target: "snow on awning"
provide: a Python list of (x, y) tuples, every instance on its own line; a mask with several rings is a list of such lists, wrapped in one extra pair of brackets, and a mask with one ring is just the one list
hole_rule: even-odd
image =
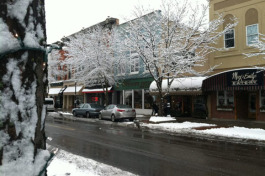
[[(104, 92), (103, 88), (100, 88), (96, 89), (83, 89), (83, 91), (81, 92), (86, 93), (104, 93)], [(108, 89), (108, 92), (113, 92), (113, 90), (110, 90), (113, 88), (111, 87), (106, 88)]]
[(49, 93), (47, 94), (52, 95), (58, 95), (60, 91), (62, 88), (49, 88)]
[(66, 88), (63, 94), (66, 95), (75, 95), (75, 93), (78, 94), (80, 94), (83, 87), (84, 86), (75, 86), (77, 87), (73, 86), (74, 87), (70, 86)]
[[(170, 87), (169, 92), (170, 94), (181, 95), (197, 95), (202, 94), (202, 83), (205, 78), (206, 80), (206, 77), (187, 77), (185, 78), (174, 78), (174, 79)], [(151, 84), (149, 89), (151, 94), (155, 94), (158, 93), (158, 89), (155, 81), (154, 80)], [(162, 83), (162, 92), (165, 93), (167, 92), (168, 80), (166, 79), (164, 79)], [(171, 80), (170, 78), (169, 81)]]

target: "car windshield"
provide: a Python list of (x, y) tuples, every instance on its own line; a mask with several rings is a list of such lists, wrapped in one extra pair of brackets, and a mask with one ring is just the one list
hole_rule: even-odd
[(117, 108), (131, 108), (131, 107), (127, 105), (123, 105), (119, 104), (118, 106), (117, 104)]
[(47, 105), (52, 105), (53, 103), (53, 101), (51, 100), (45, 100), (44, 104)]
[(91, 108), (104, 108), (102, 105), (94, 104), (90, 104)]

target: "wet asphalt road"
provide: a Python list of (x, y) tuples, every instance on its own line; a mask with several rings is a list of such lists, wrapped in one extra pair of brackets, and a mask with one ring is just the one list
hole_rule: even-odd
[(109, 121), (101, 121), (92, 118), (90, 122), (75, 122), (59, 120), (48, 120), (46, 122), (46, 133), (47, 137), (52, 137), (51, 141), (47, 140), (48, 144), (63, 149), (72, 153), (96, 160), (97, 161), (117, 167), (139, 175), (158, 176), (194, 176), (226, 176), (230, 175), (237, 176), (265, 176), (265, 145), (250, 144), (241, 144), (230, 142), (223, 140), (212, 140), (180, 135), (172, 135), (156, 132), (152, 132), (135, 128), (117, 126), (116, 124)]

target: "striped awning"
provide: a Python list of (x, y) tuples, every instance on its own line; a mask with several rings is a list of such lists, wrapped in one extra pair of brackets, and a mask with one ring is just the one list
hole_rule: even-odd
[(264, 70), (249, 68), (243, 68), (241, 69), (231, 70), (213, 75), (204, 80), (202, 84), (202, 91), (215, 91), (220, 90), (218, 91), (227, 90), (264, 90)]

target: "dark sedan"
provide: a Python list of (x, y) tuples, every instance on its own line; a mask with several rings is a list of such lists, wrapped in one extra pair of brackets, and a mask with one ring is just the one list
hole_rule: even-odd
[(102, 109), (104, 109), (104, 106), (98, 105), (99, 104), (89, 103), (85, 103), (83, 104), (78, 108), (74, 108), (72, 111), (73, 115), (75, 116), (79, 116), (79, 115), (83, 116), (87, 118), (94, 117), (94, 116), (98, 117), (99, 114)]

